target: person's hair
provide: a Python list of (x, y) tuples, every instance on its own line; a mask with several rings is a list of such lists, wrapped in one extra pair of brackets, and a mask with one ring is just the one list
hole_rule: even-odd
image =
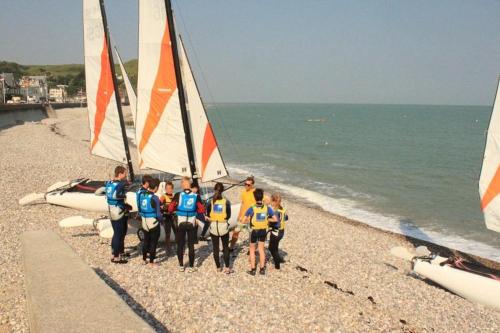
[(126, 172), (128, 170), (123, 166), (119, 165), (115, 167), (114, 173), (115, 177), (118, 177), (118, 175)]
[(199, 189), (199, 185), (192, 183), (191, 185), (191, 189), (195, 188)]
[(172, 182), (171, 181), (167, 181), (165, 184), (165, 187), (170, 186), (173, 188), (174, 186)]
[(191, 186), (191, 179), (189, 177), (185, 176), (183, 178), (182, 176), (181, 182), (181, 186), (184, 190), (186, 188), (183, 188), (189, 184), (189, 189)]
[(214, 192), (213, 201), (214, 201), (222, 199), (222, 194), (224, 190), (224, 186), (222, 183), (218, 182), (217, 182), (214, 187)]
[(282, 208), (281, 204), (281, 200), (282, 198), (280, 194), (276, 192), (272, 194), (271, 199), (272, 202), (276, 202), (278, 206), (281, 209)]
[(255, 185), (255, 180), (253, 176), (248, 176), (250, 177), (247, 177), (245, 181), (251, 181), (253, 186), (254, 183)]
[(151, 180), (149, 182), (149, 189), (152, 190), (158, 187), (160, 183), (160, 180), (157, 178), (151, 178)]
[(152, 181), (152, 176), (151, 176), (147, 174), (145, 174), (144, 176), (143, 174), (142, 180), (142, 184), (145, 185), (146, 183), (150, 183), (151, 179)]
[(262, 189), (258, 188), (253, 192), (254, 197), (257, 203), (258, 202), (262, 202), (264, 195), (264, 191)]

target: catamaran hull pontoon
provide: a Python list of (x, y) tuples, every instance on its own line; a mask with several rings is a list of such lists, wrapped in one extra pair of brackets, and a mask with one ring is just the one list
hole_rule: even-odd
[[(450, 261), (449, 258), (433, 255), (425, 247), (417, 248), (417, 253), (413, 253), (402, 247), (391, 248), (391, 253), (397, 257), (411, 262), (413, 271), (419, 275), (442, 286), (446, 289), (460, 296), (473, 302), (500, 309), (500, 278), (490, 273), (482, 272), (485, 269), (480, 267), (475, 268), (471, 268), (472, 264), (456, 264), (457, 261)], [(418, 254), (418, 251), (423, 249), (424, 255)]]

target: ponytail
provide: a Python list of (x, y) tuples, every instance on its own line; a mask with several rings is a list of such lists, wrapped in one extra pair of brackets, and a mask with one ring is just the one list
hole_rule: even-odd
[(224, 190), (224, 187), (222, 183), (218, 182), (217, 182), (214, 187), (214, 192), (215, 192), (213, 197), (213, 201), (221, 200), (222, 198), (222, 194)]

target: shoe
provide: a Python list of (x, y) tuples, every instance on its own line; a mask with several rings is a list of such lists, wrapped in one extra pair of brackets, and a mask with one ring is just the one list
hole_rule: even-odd
[(228, 275), (232, 273), (232, 271), (229, 267), (225, 267), (223, 271), (224, 274)]
[(188, 273), (193, 273), (197, 271), (197, 268), (195, 267), (189, 267), (188, 269)]
[(180, 266), (179, 269), (180, 272), (184, 272), (185, 271), (185, 267), (184, 266)]
[(112, 260), (111, 258), (111, 262), (115, 264), (124, 264), (128, 263), (128, 261), (124, 259), (117, 259), (113, 258)]
[(259, 269), (259, 274), (261, 275), (265, 275), (266, 271), (265, 267)]
[(248, 274), (252, 276), (255, 276), (256, 274), (256, 269), (252, 269), (252, 270), (247, 271), (247, 275)]

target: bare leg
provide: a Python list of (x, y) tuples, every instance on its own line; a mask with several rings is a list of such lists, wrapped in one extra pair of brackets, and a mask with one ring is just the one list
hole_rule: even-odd
[(250, 254), (249, 259), (250, 265), (250, 269), (253, 270), (256, 268), (255, 252), (256, 248), (256, 243), (251, 243), (250, 246)]
[[(259, 265), (261, 269), (265, 267), (265, 252), (264, 247), (265, 243), (259, 241), (258, 243), (259, 261)], [(254, 257), (254, 261), (255, 263), (255, 259)]]
[(240, 232), (238, 231), (233, 231), (233, 232), (230, 244), (230, 249), (234, 249), (234, 247), (236, 244), (238, 240), (238, 237)]

